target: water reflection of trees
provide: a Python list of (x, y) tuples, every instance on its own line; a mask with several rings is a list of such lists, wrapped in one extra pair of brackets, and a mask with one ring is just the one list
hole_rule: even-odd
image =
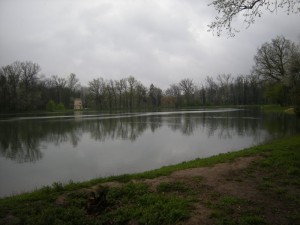
[(31, 121), (33, 120), (8, 121), (0, 123), (0, 155), (14, 160), (18, 162), (33, 162), (42, 158), (42, 154), (41, 150), (44, 144), (51, 143), (58, 146), (62, 143), (69, 142), (75, 147), (76, 147), (84, 133), (90, 133), (91, 138), (98, 141), (104, 141), (108, 139), (119, 139), (135, 141), (144, 131), (150, 128), (153, 132), (162, 125), (159, 119), (150, 119), (147, 117), (128, 117), (126, 118), (94, 119), (70, 120), (50, 120), (46, 121), (40, 120)]
[(98, 141), (104, 141), (107, 139), (118, 139), (129, 140), (133, 141), (137, 139), (139, 135), (140, 135), (147, 129), (152, 125), (147, 121), (147, 117), (128, 117), (126, 118), (115, 118), (95, 120), (90, 120), (84, 121), (83, 125), (84, 132), (89, 132), (92, 138)]
[(14, 160), (18, 162), (33, 162), (38, 160), (42, 158), (42, 154), (41, 150), (43, 147), (43, 142), (51, 142), (57, 145), (66, 141), (71, 141), (74, 146), (76, 146), (79, 140), (79, 136), (76, 130), (76, 124), (68, 123), (67, 125), (59, 121), (43, 122), (39, 121), (23, 120), (19, 120), (21, 121), (3, 122), (0, 125), (0, 155)]
[(283, 114), (279, 114), (265, 115), (257, 111), (255, 113), (247, 110), (241, 110), (241, 111), (217, 113), (190, 114), (166, 117), (166, 121), (169, 127), (174, 131), (179, 131), (185, 135), (192, 135), (195, 130), (202, 130), (202, 133), (206, 133), (208, 137), (217, 135), (221, 139), (230, 139), (234, 136), (250, 136), (254, 138), (254, 140), (261, 141), (262, 130), (270, 134), (270, 138), (274, 138), (289, 134), (289, 135), (300, 131), (300, 123), (299, 119)]
[(35, 162), (43, 157), (42, 151), (43, 147), (50, 143), (58, 146), (62, 143), (69, 142), (76, 147), (84, 133), (88, 133), (92, 139), (99, 141), (111, 140), (118, 139), (134, 141), (147, 130), (154, 132), (162, 126), (165, 125), (175, 132), (180, 132), (184, 135), (193, 135), (195, 131), (205, 134), (209, 137), (217, 135), (221, 139), (230, 139), (235, 136), (250, 136), (260, 141), (263, 129), (275, 137), (293, 133), (299, 129), (299, 121), (295, 118), (280, 114), (276, 115), (267, 115), (260, 114), (254, 115), (253, 112), (245, 111), (237, 111), (235, 112), (191, 114), (143, 116), (138, 116), (119, 118), (91, 118), (81, 119), (35, 120), (6, 121), (0, 123), (0, 155), (6, 158), (12, 159), (18, 162)]

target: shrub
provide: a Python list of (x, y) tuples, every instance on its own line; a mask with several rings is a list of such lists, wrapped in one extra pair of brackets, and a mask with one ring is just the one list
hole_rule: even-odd
[(56, 106), (56, 109), (59, 111), (64, 111), (65, 109), (65, 108), (64, 104), (60, 103)]
[(54, 101), (53, 100), (49, 100), (46, 106), (46, 110), (51, 112), (55, 111), (56, 107), (56, 105)]

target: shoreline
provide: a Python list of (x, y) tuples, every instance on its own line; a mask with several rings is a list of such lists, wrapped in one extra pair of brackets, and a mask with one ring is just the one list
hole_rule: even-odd
[[(300, 196), (300, 134), (242, 150), (218, 155), (207, 158), (194, 160), (141, 173), (131, 174), (95, 179), (85, 182), (64, 184), (55, 182), (52, 186), (47, 186), (32, 192), (0, 199), (0, 224), (42, 224), (46, 224), (45, 218), (54, 218), (54, 222), (49, 224), (58, 224), (70, 221), (74, 224), (161, 224), (198, 224), (194, 221), (203, 221), (207, 224), (273, 224), (278, 220), (282, 224), (299, 222)], [(269, 209), (261, 209), (266, 204), (276, 207), (279, 212), (274, 216), (274, 221), (269, 215)], [(281, 210), (289, 208), (289, 213), (285, 213)], [(90, 201), (99, 201), (94, 206)], [(232, 223), (227, 223), (223, 221), (232, 221)], [(69, 218), (70, 214), (74, 215)]]

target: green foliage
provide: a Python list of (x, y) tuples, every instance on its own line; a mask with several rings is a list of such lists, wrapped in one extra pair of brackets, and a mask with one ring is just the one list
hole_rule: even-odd
[(286, 101), (285, 96), (285, 90), (283, 85), (279, 83), (271, 85), (270, 85), (266, 87), (265, 92), (265, 97), (283, 106)]
[(54, 101), (53, 100), (49, 100), (46, 106), (46, 110), (50, 112), (54, 112), (56, 108), (56, 105)]
[(56, 110), (60, 111), (64, 111), (65, 109), (65, 107), (63, 103), (59, 103), (58, 105), (57, 103)]
[(50, 112), (59, 111), (64, 111), (65, 109), (64, 103), (63, 105), (62, 103), (56, 104), (53, 100), (49, 100), (49, 101), (46, 106), (46, 110)]

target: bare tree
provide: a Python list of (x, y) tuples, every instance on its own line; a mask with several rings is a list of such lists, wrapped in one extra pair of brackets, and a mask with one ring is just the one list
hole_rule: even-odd
[(189, 105), (190, 105), (191, 98), (194, 92), (195, 88), (195, 86), (192, 79), (187, 78), (182, 80), (181, 80), (179, 84), (183, 92), (186, 99), (186, 104)]
[(217, 12), (220, 16), (216, 16), (214, 21), (208, 26), (210, 31), (216, 32), (219, 37), (225, 28), (229, 36), (234, 36), (238, 30), (233, 27), (232, 24), (234, 18), (241, 14), (245, 20), (243, 21), (248, 27), (255, 22), (255, 17), (262, 17), (263, 11), (276, 12), (280, 8), (285, 10), (287, 14), (300, 12), (299, 3), (300, 5), (300, 0), (233, 0), (214, 0), (208, 5), (214, 7)]
[[(107, 84), (111, 98), (111, 104), (113, 104), (114, 108), (117, 108), (117, 97), (115, 83), (112, 79), (107, 82), (109, 84)], [(109, 106), (112, 108), (112, 105)]]
[(222, 75), (218, 75), (217, 79), (219, 83), (219, 89), (218, 93), (219, 95), (219, 99), (220, 99), (222, 104), (229, 104), (230, 98), (230, 84), (232, 83), (232, 79), (231, 74), (220, 74)]
[(153, 108), (154, 107), (159, 107), (161, 103), (162, 94), (162, 90), (160, 88), (156, 87), (152, 84), (151, 83), (149, 90), (149, 97)]
[(216, 97), (217, 92), (218, 88), (218, 85), (217, 85), (212, 77), (207, 76), (206, 79), (206, 100), (208, 104), (218, 104)]
[(127, 78), (127, 80), (129, 87), (129, 108), (133, 108), (134, 100), (134, 94), (136, 93), (134, 93), (137, 81), (133, 76), (131, 76)]
[(14, 111), (18, 110), (19, 93), (19, 84), (20, 86), (22, 72), (21, 68), (21, 64), (18, 60), (10, 65), (5, 66), (1, 68), (1, 71), (0, 71), (3, 83), (1, 84), (1, 88), (6, 89), (7, 89), (7, 93), (3, 92), (4, 98), (7, 106), (6, 106), (9, 111)]
[(64, 97), (65, 92), (64, 94), (64, 92), (67, 84), (67, 80), (64, 78), (58, 77), (57, 75), (53, 75), (51, 78), (51, 82), (55, 89), (57, 97), (56, 98), (56, 102), (59, 103), (63, 103)]
[(39, 65), (35, 63), (29, 61), (25, 61), (27, 62), (22, 62), (20, 63), (21, 71), (21, 84), (20, 88), (21, 96), (22, 101), (20, 101), (21, 107), (24, 110), (34, 109), (36, 107), (35, 104), (35, 99), (38, 97), (36, 92), (37, 82), (39, 78), (38, 75), (41, 69)]
[(147, 89), (141, 82), (137, 82), (136, 87), (137, 103), (137, 107), (140, 108), (144, 106), (146, 106), (147, 100)]
[(31, 62), (29, 61), (25, 61), (27, 62), (22, 62), (20, 63), (21, 71), (21, 79), (24, 84), (26, 88), (26, 91), (28, 91), (28, 88), (33, 85), (37, 81), (38, 77), (37, 76), (41, 69), (39, 65), (36, 63)]
[(165, 92), (167, 96), (170, 96), (175, 99), (175, 107), (178, 107), (180, 105), (181, 93), (181, 89), (179, 85), (175, 84), (171, 84), (169, 88)]
[(103, 104), (103, 100), (105, 89), (105, 83), (103, 79), (104, 78), (96, 78), (98, 79), (94, 79), (90, 82), (89, 83), (89, 90), (92, 98), (97, 108), (102, 108)]
[(76, 91), (80, 90), (80, 85), (79, 81), (74, 73), (71, 73), (67, 79), (67, 86), (71, 92), (72, 95), (75, 94)]
[(119, 104), (119, 108), (122, 108), (122, 96), (124, 87), (124, 83), (122, 79), (118, 81), (115, 81), (115, 84), (116, 90), (118, 93)]

